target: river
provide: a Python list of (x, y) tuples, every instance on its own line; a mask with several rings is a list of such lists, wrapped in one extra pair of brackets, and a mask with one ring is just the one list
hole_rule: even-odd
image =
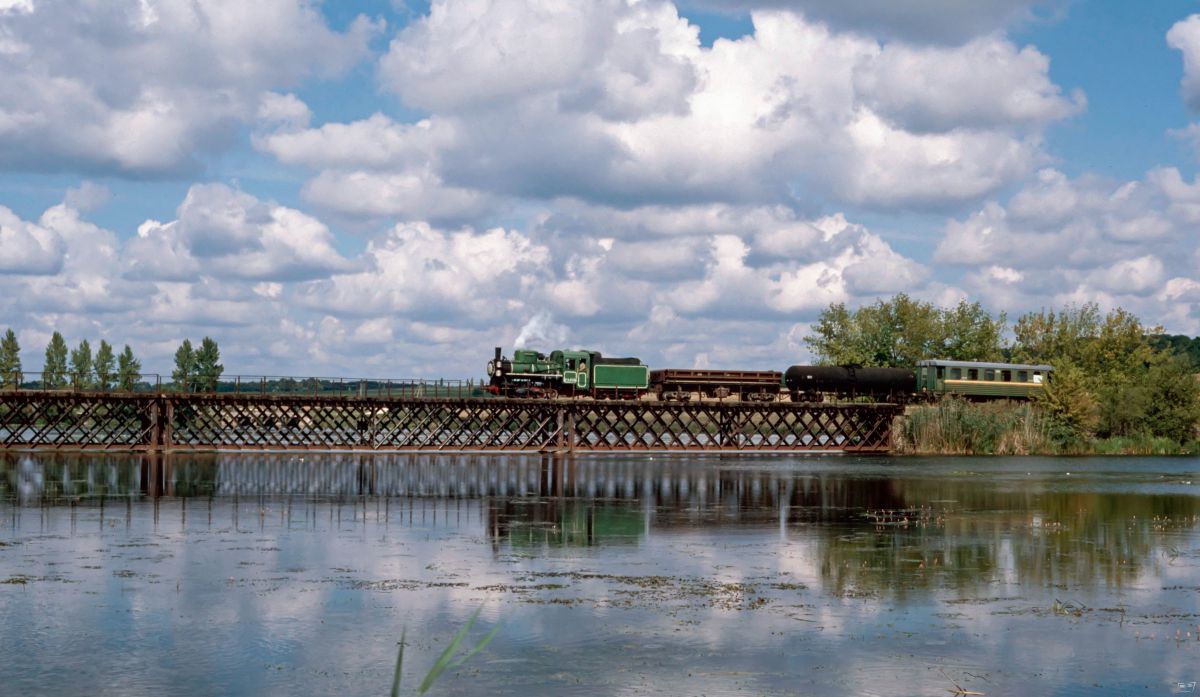
[(0, 463), (0, 695), (384, 695), (391, 688), (400, 638), (406, 637), (400, 694), (412, 694), (455, 633), (479, 613), (460, 650), (495, 632), (483, 650), (436, 679), (429, 695), (948, 695), (959, 689), (990, 695), (1200, 695), (1200, 458), (974, 458), (630, 456), (563, 459), (472, 455), (224, 454), (185, 456), (7, 454)]

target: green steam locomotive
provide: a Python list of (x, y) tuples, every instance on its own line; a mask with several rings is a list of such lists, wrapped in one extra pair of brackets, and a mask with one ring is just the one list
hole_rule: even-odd
[(554, 398), (560, 396), (585, 395), (618, 399), (635, 399), (649, 388), (649, 368), (636, 358), (608, 358), (595, 351), (555, 350), (548, 355), (532, 350), (516, 349), (511, 360), (503, 356), (501, 348), (496, 347), (494, 359), (487, 364), (487, 372), (490, 379), (489, 392), (514, 396)]

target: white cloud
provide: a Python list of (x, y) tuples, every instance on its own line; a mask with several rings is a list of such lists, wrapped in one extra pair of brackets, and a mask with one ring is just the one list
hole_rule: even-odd
[(1036, 127), (1077, 114), (1087, 104), (1082, 92), (1076, 91), (1069, 100), (1064, 98), (1059, 87), (1051, 82), (1048, 75), (1049, 58), (1031, 46), (1020, 48), (997, 35), (988, 35), (957, 47), (916, 47), (900, 43), (886, 44), (877, 60), (856, 74), (857, 87), (870, 107), (899, 126), (915, 132), (941, 132), (956, 128), (1002, 128), (1015, 125)]
[(364, 254), (365, 270), (340, 275), (305, 286), (300, 293), (305, 305), (327, 311), (353, 315), (400, 313), (419, 318), (451, 316), (492, 319), (524, 308), (523, 291), (532, 287), (539, 270), (548, 260), (548, 250), (519, 232), (497, 228), (481, 232), (469, 230), (450, 232), (438, 230), (425, 223), (396, 225), (384, 235), (370, 242)]
[(424, 198), (474, 210), (487, 196), (544, 199), (571, 197), (602, 205), (639, 206), (707, 201), (788, 205), (819, 198), (871, 207), (943, 207), (980, 198), (1019, 178), (1044, 161), (1040, 134), (1048, 124), (1080, 112), (1085, 101), (1081, 92), (1066, 98), (1048, 76), (1049, 59), (1033, 47), (1020, 48), (999, 36), (984, 36), (961, 46), (933, 48), (881, 43), (862, 34), (835, 31), (790, 12), (755, 12), (753, 35), (701, 48), (697, 31), (665, 1), (577, 3), (506, 0), (442, 0), (396, 36), (380, 63), (381, 82), (409, 104), (432, 112), (413, 124), (398, 124), (382, 114), (351, 123), (261, 133), (255, 142), (282, 162), (322, 170), (306, 190), (310, 202), (355, 217), (446, 215), (417, 205)]
[(1166, 34), (1166, 41), (1169, 46), (1182, 52), (1184, 65), (1184, 75), (1181, 82), (1182, 95), (1186, 104), (1193, 109), (1200, 110), (1200, 14), (1193, 14), (1183, 20), (1176, 22)]
[(61, 238), (53, 231), (42, 226), (24, 221), (7, 208), (0, 206), (0, 273), (16, 273), (33, 275), (58, 273), (62, 267), (65, 247)]
[(336, 251), (332, 234), (323, 223), (299, 211), (259, 200), (248, 194), (234, 190), (222, 184), (192, 185), (178, 211), (178, 219), (164, 224), (150, 220), (138, 228), (138, 235), (127, 244), (128, 277), (158, 280), (190, 280), (202, 275), (253, 280), (296, 280), (325, 277), (332, 273), (352, 270), (353, 266)]
[(439, 176), (428, 170), (412, 170), (394, 173), (380, 173), (365, 171), (340, 171), (328, 170), (319, 174), (304, 187), (305, 198), (314, 205), (346, 215), (368, 217), (392, 216), (406, 220), (432, 220), (436, 221), (478, 219), (496, 205), (491, 197), (476, 190), (446, 185)]
[(261, 95), (260, 101), (256, 114), (256, 119), (260, 126), (271, 127), (279, 130), (282, 134), (302, 129), (308, 126), (312, 116), (311, 111), (307, 105), (293, 94), (281, 94), (274, 92), (267, 92)]
[(329, 30), (316, 7), (294, 0), (265, 0), (249, 3), (117, 0), (103, 3), (77, 1), (32, 3), (23, 11), (0, 14), (0, 163), (9, 169), (87, 171), (142, 175), (172, 172), (196, 165), (198, 153), (223, 147), (235, 137), (238, 123), (254, 118), (264, 91), (297, 84), (309, 75), (336, 75), (367, 55), (367, 42), (380, 27), (360, 16), (343, 34)]
[(1141, 181), (1111, 182), (1095, 177), (1069, 178), (1055, 170), (1044, 170), (1004, 205), (991, 201), (965, 219), (949, 221), (934, 256), (936, 262), (966, 267), (963, 285), (988, 306), (1013, 312), (1094, 300), (1106, 307), (1121, 306), (1141, 316), (1147, 323), (1161, 323), (1173, 331), (1200, 333), (1200, 305), (1190, 292), (1198, 278), (1200, 247), (1193, 230), (1200, 219), (1200, 182), (1186, 182), (1173, 167), (1151, 170)]
[(430, 14), (401, 31), (380, 63), (381, 80), (411, 104), (434, 111), (461, 111), (553, 93), (564, 107), (618, 120), (658, 113), (686, 110), (686, 98), (697, 80), (693, 67), (681, 54), (692, 51), (699, 31), (678, 17), (672, 4), (659, 2), (628, 4), (623, 0), (574, 3), (551, 0), (470, 0), (432, 3)]

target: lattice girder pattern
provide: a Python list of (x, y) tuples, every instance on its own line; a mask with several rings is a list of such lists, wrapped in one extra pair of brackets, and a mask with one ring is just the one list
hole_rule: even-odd
[(145, 398), (116, 395), (102, 396), (83, 394), (36, 392), (0, 392), (0, 447), (9, 448), (32, 447), (58, 449), (145, 449), (153, 446), (157, 414), (155, 401)]
[(507, 451), (775, 451), (842, 450), (879, 453), (889, 448), (892, 420), (902, 411), (897, 405), (617, 401), (613, 400), (534, 400), (479, 398), (352, 399), (329, 397), (278, 397), (251, 395), (109, 395), (9, 391), (0, 393), (0, 448), (243, 450)]

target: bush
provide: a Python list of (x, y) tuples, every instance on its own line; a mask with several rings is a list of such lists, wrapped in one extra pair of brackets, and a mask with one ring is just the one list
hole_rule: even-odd
[(895, 444), (899, 452), (935, 454), (994, 454), (1017, 455), (1053, 452), (1058, 450), (1052, 437), (1053, 425), (1047, 416), (1030, 403), (1007, 401), (983, 403), (973, 403), (959, 398), (949, 397), (935, 404), (918, 406), (910, 409), (899, 432), (903, 434), (900, 442)]

